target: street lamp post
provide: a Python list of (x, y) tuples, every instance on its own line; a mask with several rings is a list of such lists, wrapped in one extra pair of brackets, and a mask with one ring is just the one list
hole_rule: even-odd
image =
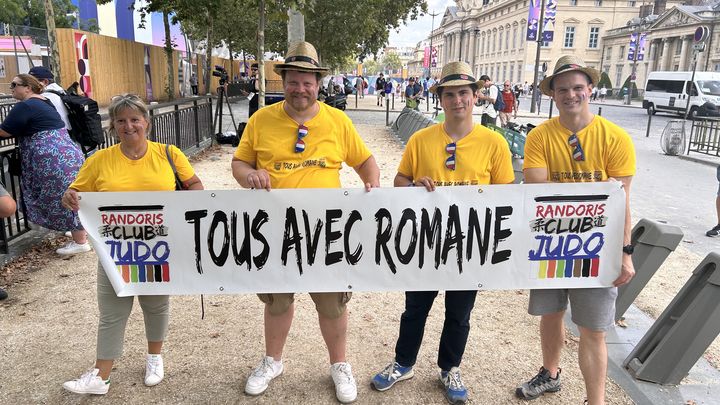
[(539, 16), (536, 41), (537, 41), (536, 55), (535, 62), (533, 82), (533, 87), (532, 100), (530, 108), (531, 113), (536, 113), (536, 105), (542, 96), (538, 88), (538, 72), (540, 65), (540, 60), (541, 48), (543, 40), (543, 33), (544, 23), (543, 23), (546, 0), (540, 0), (541, 7)]

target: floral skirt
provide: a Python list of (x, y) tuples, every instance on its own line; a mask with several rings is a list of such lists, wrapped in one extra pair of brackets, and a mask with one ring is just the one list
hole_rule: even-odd
[(20, 138), (21, 162), (22, 171), (21, 178), (21, 191), (26, 210), (25, 214), (29, 221), (49, 229), (60, 231), (75, 230), (83, 229), (75, 212), (69, 210), (61, 205), (61, 198), (63, 194), (74, 180), (84, 162), (83, 154), (75, 143), (71, 140), (66, 128), (52, 130), (40, 131), (31, 136)]

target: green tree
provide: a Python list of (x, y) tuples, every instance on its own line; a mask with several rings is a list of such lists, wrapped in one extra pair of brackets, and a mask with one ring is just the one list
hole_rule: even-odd
[[(3, 0), (0, 4), (0, 21), (9, 23), (15, 25), (23, 25), (38, 28), (46, 29), (44, 0)], [(55, 17), (55, 22), (56, 28), (70, 28), (74, 19), (71, 14), (78, 10), (69, 0), (53, 0), (53, 6)]]
[(402, 62), (397, 54), (392, 53), (384, 56), (381, 64), (384, 70), (385, 69), (400, 70), (402, 67)]
[(377, 74), (380, 70), (379, 64), (374, 60), (370, 59), (362, 62), (363, 64), (363, 75), (366, 76), (373, 75)]
[(313, 5), (302, 10), (305, 16), (306, 28), (306, 40), (315, 46), (323, 63), (332, 67), (340, 66), (344, 60), (348, 56), (362, 60), (367, 56), (374, 54), (388, 42), (390, 29), (395, 29), (408, 20), (414, 20), (422, 13), (427, 11), (427, 3), (423, 0), (315, 0)]

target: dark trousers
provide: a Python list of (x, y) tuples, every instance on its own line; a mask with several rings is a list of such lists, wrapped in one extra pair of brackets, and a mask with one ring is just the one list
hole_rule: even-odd
[(191, 85), (191, 87), (193, 95), (198, 95), (198, 86), (196, 85)]
[[(445, 318), (438, 351), (438, 366), (443, 370), (448, 371), (452, 368), (460, 365), (465, 348), (470, 328), (469, 318), (475, 302), (477, 290), (469, 291), (447, 291), (445, 295)], [(414, 366), (422, 341), (426, 322), (428, 314), (438, 293), (437, 291), (416, 291), (414, 292), (406, 292), (406, 299), (405, 310), (401, 318), (400, 331), (395, 350), (395, 361), (404, 367)]]

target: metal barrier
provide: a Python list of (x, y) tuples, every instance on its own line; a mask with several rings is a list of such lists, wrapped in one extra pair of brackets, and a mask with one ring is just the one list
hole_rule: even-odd
[(710, 117), (695, 117), (692, 122), (690, 137), (687, 153), (694, 152), (715, 156), (720, 156), (720, 118)]
[(688, 281), (623, 362), (623, 366), (637, 379), (662, 384), (679, 384), (717, 336), (720, 332), (720, 254), (712, 252), (696, 267)]
[[(199, 148), (204, 141), (212, 139), (213, 129), (212, 98), (200, 98), (185, 99), (167, 103), (156, 104), (149, 107), (152, 125), (148, 138), (152, 141), (171, 144), (176, 146), (185, 152), (193, 148)], [(18, 209), (14, 215), (3, 220), (0, 229), (0, 254), (7, 254), (9, 241), (31, 230), (30, 225), (24, 215), (24, 206), (22, 201), (20, 188), (21, 178), (7, 174), (7, 162), (8, 156), (15, 147), (15, 139), (9, 138), (0, 140), (0, 180), (5, 187), (18, 204)], [(109, 116), (103, 114), (105, 143), (97, 149), (107, 148), (118, 143), (118, 139), (109, 131)], [(0, 98), (0, 121), (4, 120), (14, 103), (5, 98)]]
[(616, 303), (615, 321), (619, 320), (627, 310), (668, 256), (679, 244), (683, 237), (683, 232), (679, 227), (670, 225), (662, 224), (643, 218), (633, 228), (631, 236), (631, 243), (634, 247), (632, 259), (636, 273), (630, 283), (619, 287)]
[(404, 143), (406, 144), (411, 135), (419, 130), (434, 124), (434, 121), (418, 111), (409, 108), (405, 108), (394, 122), (391, 127), (392, 132)]

